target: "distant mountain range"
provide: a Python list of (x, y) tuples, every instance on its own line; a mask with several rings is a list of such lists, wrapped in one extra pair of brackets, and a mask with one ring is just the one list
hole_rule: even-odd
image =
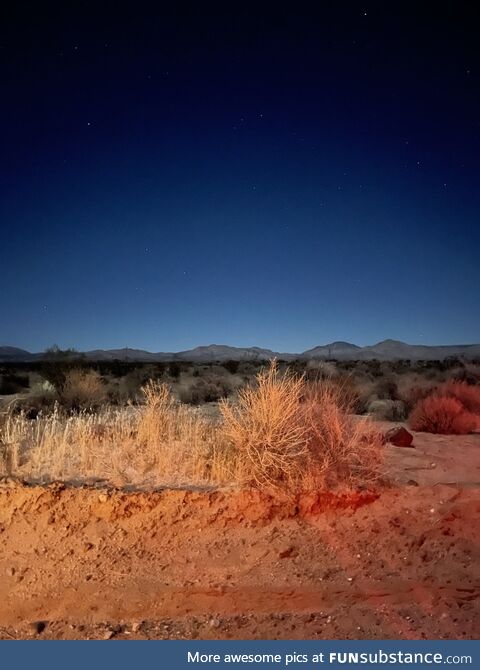
[[(346, 342), (336, 342), (315, 347), (302, 353), (284, 353), (256, 347), (243, 348), (219, 345), (200, 346), (190, 350), (178, 352), (162, 352), (154, 353), (142, 350), (126, 348), (122, 349), (98, 350), (83, 352), (85, 358), (92, 361), (125, 360), (147, 362), (172, 361), (207, 362), (234, 360), (268, 360), (274, 357), (284, 360), (305, 359), (370, 360), (442, 360), (448, 357), (457, 357), (467, 359), (480, 358), (480, 344), (466, 345), (450, 345), (440, 346), (412, 345), (399, 341), (388, 339), (371, 346), (362, 347)], [(45, 359), (45, 353), (33, 353), (15, 347), (3, 346), (0, 350), (0, 362), (25, 362)]]

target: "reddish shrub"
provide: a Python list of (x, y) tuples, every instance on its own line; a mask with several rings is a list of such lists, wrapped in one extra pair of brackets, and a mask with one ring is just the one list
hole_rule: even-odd
[(455, 398), (460, 401), (466, 411), (475, 414), (480, 415), (480, 386), (469, 385), (464, 382), (459, 382), (451, 381), (446, 383), (441, 390), (443, 395)]
[(456, 398), (452, 396), (445, 396), (436, 394), (419, 401), (413, 410), (409, 418), (409, 425), (413, 430), (433, 433), (448, 434), (467, 434), (471, 432), (476, 428), (478, 421), (478, 417), (467, 411), (462, 403)]

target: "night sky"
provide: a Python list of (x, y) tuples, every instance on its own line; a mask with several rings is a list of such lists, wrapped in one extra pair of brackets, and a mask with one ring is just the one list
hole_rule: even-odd
[(61, 4), (15, 2), (0, 20), (1, 97), (0, 252), (0, 343), (39, 351), (54, 343), (82, 350), (128, 346), (170, 352), (212, 342), (296, 352), (338, 339), (366, 345), (389, 337), (426, 345), (480, 342), (480, 25), (473, 3), (318, 3), (314, 13), (306, 3), (285, 3), (271, 11), (243, 3), (223, 3), (221, 11), (205, 3), (132, 3)]

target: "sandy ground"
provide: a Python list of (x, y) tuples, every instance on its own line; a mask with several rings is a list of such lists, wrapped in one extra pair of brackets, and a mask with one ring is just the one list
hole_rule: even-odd
[(393, 485), (375, 493), (365, 492), (343, 496), (311, 495), (286, 504), (252, 492), (195, 492), (175, 491), (127, 493), (89, 488), (29, 487), (6, 480), (0, 486), (0, 638), (158, 639), (163, 638), (479, 638), (480, 628), (480, 435), (446, 437), (416, 434), (415, 449), (385, 448)]

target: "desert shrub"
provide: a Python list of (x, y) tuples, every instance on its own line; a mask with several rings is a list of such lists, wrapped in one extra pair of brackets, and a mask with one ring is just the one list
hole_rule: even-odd
[(244, 360), (239, 362), (238, 373), (239, 373), (247, 377), (251, 377), (257, 374), (261, 365), (260, 361), (250, 360)]
[(158, 379), (153, 369), (146, 366), (141, 366), (131, 369), (126, 375), (117, 379), (110, 380), (107, 386), (107, 391), (110, 401), (116, 404), (121, 404), (139, 400), (143, 397), (142, 391), (142, 387), (147, 384), (150, 379)]
[(376, 359), (371, 359), (373, 360), (366, 361), (366, 364), (368, 372), (372, 377), (377, 378), (381, 377), (383, 373), (382, 365), (381, 362)]
[(468, 412), (460, 401), (456, 397), (436, 394), (424, 398), (417, 403), (409, 417), (409, 425), (413, 430), (433, 433), (448, 434), (467, 434), (476, 428), (477, 423), (477, 419), (472, 413)]
[(324, 486), (369, 484), (378, 479), (381, 474), (382, 454), (382, 439), (380, 433), (376, 431), (369, 419), (354, 417), (351, 412), (353, 408), (352, 399), (340, 385), (326, 382), (306, 385), (302, 406), (302, 413), (307, 429), (307, 471), (312, 481), (321, 481)]
[(405, 403), (400, 400), (384, 399), (377, 399), (370, 402), (368, 406), (368, 413), (376, 419), (378, 420), (393, 421), (404, 421), (407, 417), (407, 412)]
[(449, 381), (439, 388), (439, 393), (446, 396), (455, 398), (460, 401), (466, 411), (480, 416), (480, 386), (470, 385), (464, 382)]
[(417, 373), (408, 373), (399, 377), (397, 384), (397, 389), (398, 397), (405, 405), (407, 412), (411, 411), (419, 401), (432, 394), (439, 385), (433, 381), (426, 379), (424, 376)]
[(197, 405), (209, 402), (215, 402), (228, 396), (232, 389), (227, 385), (217, 380), (216, 382), (202, 379), (199, 379), (189, 386), (180, 387), (178, 393), (180, 401), (186, 404)]
[(176, 394), (181, 402), (192, 405), (199, 405), (210, 402), (216, 402), (222, 398), (228, 397), (233, 391), (235, 384), (235, 378), (228, 374), (222, 366), (220, 374), (216, 368), (207, 368), (199, 371), (201, 376), (195, 376), (193, 371), (192, 376), (182, 375), (181, 381), (173, 386)]
[(456, 382), (463, 382), (470, 385), (475, 385), (480, 384), (480, 371), (472, 365), (468, 367), (463, 367), (452, 371), (450, 379)]
[(231, 360), (223, 363), (224, 368), (229, 372), (232, 374), (236, 374), (237, 373), (239, 368), (240, 362), (236, 360)]
[(65, 374), (65, 380), (59, 393), (60, 402), (64, 407), (75, 410), (82, 409), (93, 409), (99, 407), (107, 399), (107, 389), (100, 376), (96, 371), (92, 370), (85, 371), (74, 369)]
[(383, 377), (378, 380), (377, 381), (374, 386), (374, 393), (378, 399), (383, 400), (398, 400), (398, 392), (397, 381), (391, 376), (386, 376), (388, 377)]
[(315, 381), (322, 379), (330, 379), (334, 377), (338, 374), (337, 368), (333, 362), (312, 359), (307, 362), (306, 367), (306, 380)]
[(304, 388), (304, 378), (288, 373), (283, 376), (279, 375), (276, 360), (269, 367), (258, 372), (256, 387), (250, 386), (240, 390), (236, 405), (226, 401), (221, 402), (220, 407), (224, 422), (224, 432), (227, 439), (233, 446), (240, 458), (246, 461), (245, 475), (248, 483), (261, 487), (275, 488), (280, 485), (289, 486), (299, 477), (302, 461), (302, 456), (306, 455), (307, 439), (307, 428), (299, 410)]
[(356, 381), (352, 374), (341, 374), (331, 377), (321, 378), (307, 384), (307, 389), (313, 387), (317, 384), (323, 385), (324, 384), (336, 390), (336, 396), (342, 407), (347, 413), (359, 413), (360, 400)]
[(73, 349), (62, 350), (56, 345), (54, 345), (46, 350), (40, 368), (41, 375), (55, 387), (56, 391), (60, 393), (70, 371), (77, 369), (81, 369), (85, 363), (84, 359), (84, 355)]
[(381, 452), (381, 440), (372, 429), (369, 420), (361, 421), (350, 415), (351, 400), (342, 390), (340, 385), (327, 382), (307, 384), (304, 375), (296, 375), (288, 370), (281, 376), (275, 361), (257, 375), (257, 385), (242, 389), (239, 393), (237, 403), (222, 401), (220, 407), (224, 422), (224, 434), (245, 465), (243, 470), (248, 483), (264, 488), (296, 489), (334, 483), (350, 483), (373, 479), (377, 476)]
[(371, 402), (378, 399), (375, 393), (375, 383), (367, 377), (363, 376), (361, 377), (353, 378), (353, 382), (352, 385), (355, 396), (355, 411), (360, 414), (364, 414), (368, 412), (368, 408)]
[(9, 395), (24, 392), (29, 386), (29, 379), (28, 375), (22, 375), (11, 373), (0, 375), (0, 395)]
[(57, 392), (51, 383), (44, 379), (33, 384), (29, 392), (16, 406), (11, 409), (16, 412), (22, 412), (29, 418), (33, 419), (42, 413), (47, 413), (53, 410), (55, 404), (59, 399)]
[[(338, 369), (347, 372), (351, 372), (362, 366), (362, 364), (356, 361), (344, 360), (346, 361), (339, 360), (334, 361), (334, 363)], [(366, 370), (363, 366), (361, 369)]]
[(177, 379), (180, 377), (181, 371), (181, 367), (179, 363), (177, 362), (171, 362), (168, 367), (168, 373), (173, 379)]
[(399, 359), (401, 360), (390, 361), (390, 370), (397, 374), (401, 374), (405, 373), (409, 371), (411, 367), (411, 361), (407, 359)]

